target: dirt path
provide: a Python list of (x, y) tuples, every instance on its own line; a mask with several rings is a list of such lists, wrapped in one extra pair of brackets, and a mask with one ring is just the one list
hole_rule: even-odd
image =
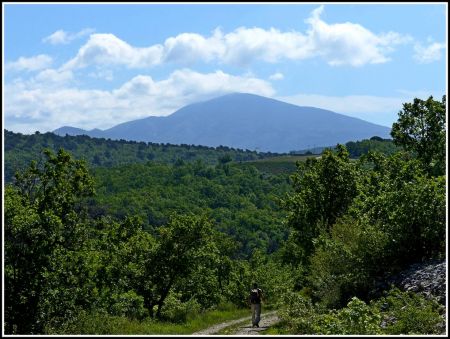
[(261, 331), (265, 330), (270, 326), (279, 321), (275, 310), (271, 312), (268, 312), (261, 315), (260, 326), (259, 328), (252, 328), (251, 323), (251, 316), (235, 320), (222, 323), (215, 325), (203, 330), (193, 333), (193, 335), (211, 335), (216, 334), (220, 331), (226, 328), (231, 327), (236, 327), (235, 331), (230, 334), (237, 335), (258, 335)]

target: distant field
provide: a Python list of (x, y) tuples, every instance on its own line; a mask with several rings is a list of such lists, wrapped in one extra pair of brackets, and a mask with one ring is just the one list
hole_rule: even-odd
[(281, 156), (273, 157), (257, 160), (251, 161), (245, 161), (237, 163), (240, 166), (255, 166), (259, 170), (263, 172), (267, 172), (273, 174), (289, 174), (295, 171), (297, 161), (305, 161), (309, 158), (316, 158), (321, 156), (319, 155), (285, 155)]

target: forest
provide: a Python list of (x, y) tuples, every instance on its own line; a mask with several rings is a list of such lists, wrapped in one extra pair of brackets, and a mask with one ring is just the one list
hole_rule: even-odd
[[(311, 156), (297, 162), (294, 169), (274, 173), (253, 167), (252, 161), (268, 161), (278, 155), (223, 147), (215, 148), (187, 145), (161, 145), (90, 138), (85, 136), (59, 137), (50, 133), (26, 135), (5, 131), (4, 242), (4, 326), (6, 334), (190, 334), (202, 327), (214, 311), (224, 318), (245, 315), (247, 293), (255, 280), (265, 292), (264, 307), (278, 311), (280, 321), (269, 334), (441, 334), (445, 308), (435, 300), (393, 288), (374, 294), (377, 283), (413, 264), (435, 259), (446, 259), (446, 96), (441, 101), (430, 98), (404, 103), (391, 132), (392, 140), (373, 138), (325, 149), (319, 156)], [(200, 319), (200, 324), (185, 327)]]
[(177, 145), (141, 142), (122, 140), (115, 140), (100, 138), (92, 138), (86, 135), (74, 136), (67, 135), (63, 137), (49, 132), (45, 133), (36, 132), (30, 136), (5, 130), (4, 135), (5, 143), (4, 147), (5, 161), (5, 179), (8, 183), (13, 180), (15, 171), (24, 170), (31, 161), (43, 159), (42, 150), (49, 149), (56, 152), (61, 148), (67, 151), (76, 159), (85, 160), (89, 167), (110, 167), (133, 163), (145, 163), (149, 161), (170, 164), (180, 160), (191, 162), (201, 160), (208, 164), (215, 164), (221, 156), (237, 162), (260, 159), (276, 156), (276, 153), (266, 152), (259, 152), (232, 148), (225, 146), (212, 147), (197, 145), (189, 145), (185, 144)]

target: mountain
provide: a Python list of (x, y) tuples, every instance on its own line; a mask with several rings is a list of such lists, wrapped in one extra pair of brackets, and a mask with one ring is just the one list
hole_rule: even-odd
[(97, 130), (86, 131), (69, 127), (63, 127), (53, 132), (60, 135), (75, 135), (84, 134), (94, 137), (99, 137), (161, 143), (202, 145), (216, 147), (222, 145), (236, 148), (276, 152), (284, 152), (321, 146), (326, 146), (378, 136), (384, 138), (389, 138), (390, 128), (378, 125), (330, 111), (313, 107), (299, 106), (252, 94), (233, 93), (206, 101), (188, 105), (165, 117), (150, 117), (123, 123), (106, 130)]

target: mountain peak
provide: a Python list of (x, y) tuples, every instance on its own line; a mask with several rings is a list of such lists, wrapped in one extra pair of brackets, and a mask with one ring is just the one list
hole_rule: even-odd
[(355, 118), (350, 117), (327, 110), (313, 107), (302, 107), (254, 94), (234, 92), (205, 101), (188, 105), (165, 117), (150, 117), (124, 123), (103, 131), (77, 132), (77, 134), (84, 134), (109, 138), (161, 143), (202, 145), (216, 147), (222, 145), (236, 148), (276, 152), (286, 152), (314, 147), (335, 145), (341, 143), (369, 138), (376, 135), (385, 138), (389, 138), (390, 129)]

